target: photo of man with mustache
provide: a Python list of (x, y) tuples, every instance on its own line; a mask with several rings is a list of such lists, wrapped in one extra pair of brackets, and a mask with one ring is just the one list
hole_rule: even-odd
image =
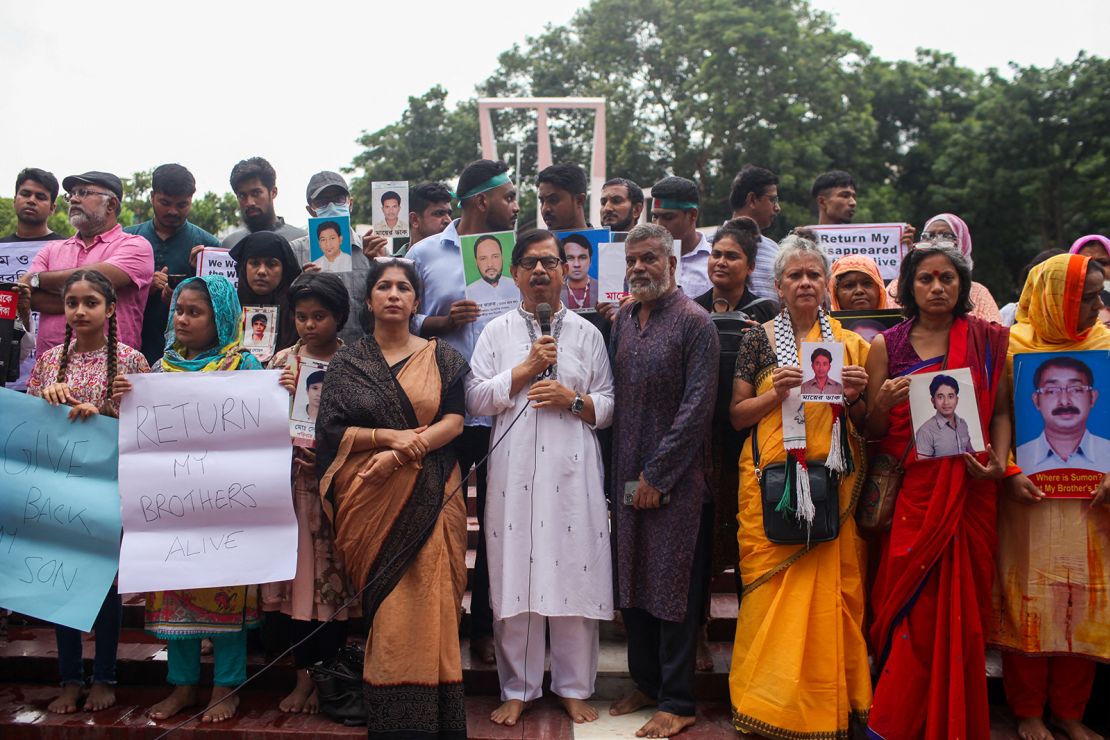
[(1018, 462), (1026, 475), (1062, 468), (1104, 472), (1110, 462), (1110, 440), (1096, 435), (1087, 429), (1088, 420), (1100, 394), (1095, 388), (1093, 372), (1087, 364), (1073, 357), (1061, 356), (1048, 359), (1038, 367), (1034, 375), (1033, 404), (1043, 417), (1044, 429), (1039, 436), (1019, 446), (1017, 450)]

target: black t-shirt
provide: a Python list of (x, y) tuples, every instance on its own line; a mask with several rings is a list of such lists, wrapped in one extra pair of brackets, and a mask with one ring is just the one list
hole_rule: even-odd
[(29, 238), (21, 238), (14, 232), (6, 236), (0, 237), (0, 243), (25, 242), (37, 242), (59, 240), (64, 240), (69, 237), (52, 232), (44, 236)]

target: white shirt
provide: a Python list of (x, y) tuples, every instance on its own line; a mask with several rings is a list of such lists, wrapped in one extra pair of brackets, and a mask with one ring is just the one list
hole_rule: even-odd
[(312, 262), (320, 268), (322, 272), (350, 272), (352, 269), (352, 259), (351, 255), (345, 252), (341, 252), (334, 261), (329, 261), (325, 254)]
[(678, 284), (688, 297), (695, 298), (703, 294), (713, 286), (708, 275), (708, 259), (712, 250), (705, 234), (699, 232), (700, 240), (696, 247), (687, 254), (681, 255), (679, 262)]
[(780, 298), (774, 284), (774, 263), (779, 252), (779, 245), (765, 236), (761, 236), (756, 258), (754, 269), (751, 276), (751, 292), (758, 296), (778, 302)]
[(491, 284), (483, 278), (466, 286), (466, 297), (479, 304), (481, 315), (499, 315), (519, 304), (521, 300), (519, 290), (514, 282), (509, 278), (503, 275), (498, 280), (496, 286)]
[(1074, 469), (1101, 472), (1110, 471), (1110, 440), (1094, 435), (1088, 430), (1084, 434), (1077, 449), (1065, 460), (1051, 448), (1043, 432), (1037, 437), (1017, 447), (1017, 463), (1026, 475), (1058, 469)]
[(467, 380), (467, 405), (469, 414), (493, 416), (492, 440), (506, 436), (489, 457), (484, 530), (488, 552), (491, 603), (495, 620), (526, 612), (552, 616), (575, 616), (608, 620), (613, 614), (613, 588), (608, 513), (604, 490), (602, 458), (594, 429), (611, 425), (613, 408), (613, 381), (606, 346), (600, 333), (590, 322), (563, 308), (552, 319), (557, 343), (556, 380), (592, 400), (597, 423), (592, 427), (568, 409), (532, 409), (527, 399), (527, 387), (510, 398), (511, 370), (531, 351), (531, 335), (541, 336), (534, 318), (526, 321), (517, 308), (490, 321), (481, 334), (471, 359), (471, 373)]

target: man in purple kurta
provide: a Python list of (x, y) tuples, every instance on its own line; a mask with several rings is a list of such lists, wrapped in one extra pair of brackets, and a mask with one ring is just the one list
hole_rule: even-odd
[(694, 722), (695, 706), (693, 695), (696, 642), (707, 579), (712, 519), (712, 500), (706, 478), (710, 427), (716, 395), (719, 349), (718, 336), (706, 312), (674, 286), (675, 262), (670, 234), (660, 226), (647, 224), (635, 227), (626, 238), (626, 273), (634, 300), (622, 307), (613, 327), (611, 345), (615, 383), (615, 416), (613, 426), (613, 515), (619, 604), (627, 630), (629, 669), (638, 690), (615, 703), (609, 712), (617, 715), (658, 704), (658, 710), (642, 730), (646, 737), (674, 736)]

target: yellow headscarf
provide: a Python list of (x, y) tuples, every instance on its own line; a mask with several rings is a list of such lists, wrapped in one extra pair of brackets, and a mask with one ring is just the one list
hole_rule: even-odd
[(1090, 258), (1074, 254), (1057, 255), (1034, 267), (1030, 273), (1021, 295), (1015, 317), (1015, 323), (1010, 330), (1009, 350), (1011, 354), (1033, 352), (1048, 352), (1110, 349), (1110, 329), (1100, 323), (1083, 332), (1077, 332), (1078, 316)]
[(836, 311), (844, 309), (839, 304), (836, 291), (837, 281), (840, 276), (848, 272), (857, 271), (866, 275), (879, 287), (879, 303), (876, 309), (885, 309), (889, 307), (886, 292), (886, 288), (877, 265), (870, 257), (858, 255), (848, 255), (837, 259), (833, 264), (830, 271), (829, 286), (829, 294), (832, 310)]

